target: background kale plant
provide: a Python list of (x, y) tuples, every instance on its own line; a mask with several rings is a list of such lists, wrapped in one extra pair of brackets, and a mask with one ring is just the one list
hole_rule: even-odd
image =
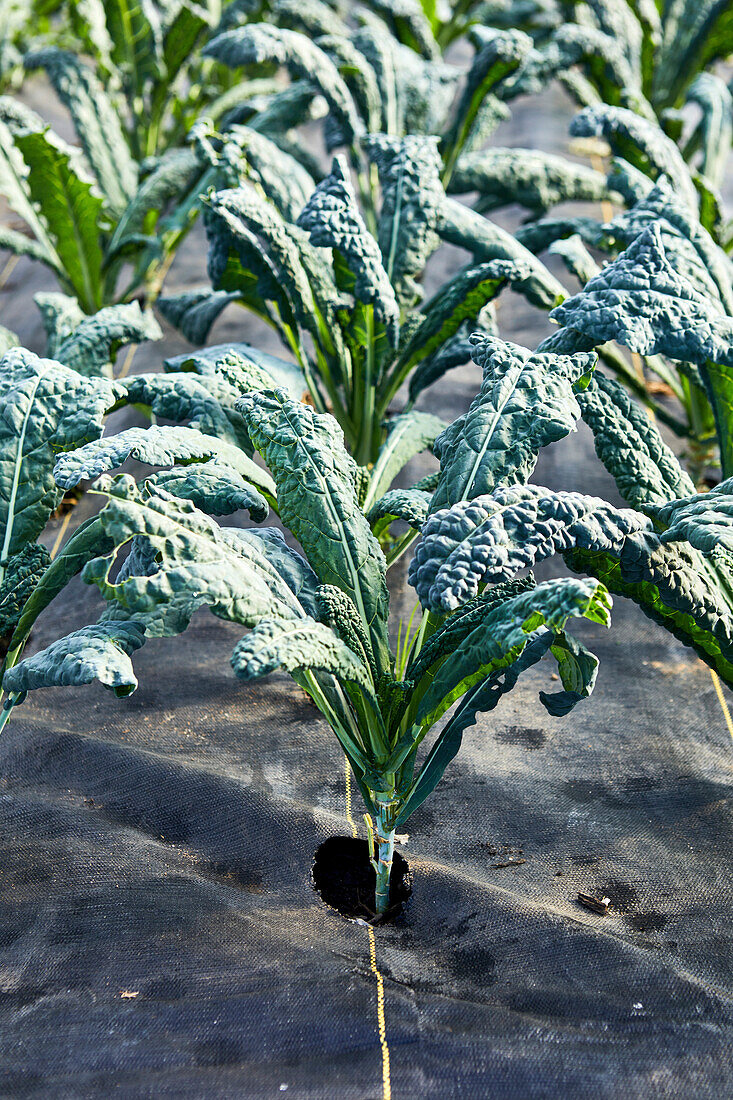
[[(494, 323), (486, 308), (507, 284), (549, 309), (567, 293), (541, 262), (498, 226), (484, 232), (486, 258), (463, 267), (424, 303), (419, 280), (441, 234), (450, 235), (439, 174), (440, 164), (435, 138), (373, 135), (364, 143), (382, 186), (375, 234), (371, 233), (358, 203), (344, 156), (335, 157), (330, 174), (311, 191), (312, 178), (272, 142), (237, 127), (234, 154), (225, 142), (211, 153), (222, 162), (243, 149), (249, 181), (240, 187), (212, 194), (205, 203), (209, 244), (208, 268), (214, 287), (160, 300), (161, 312), (194, 343), (203, 344), (215, 319), (233, 301), (270, 323), (303, 371), (315, 408), (334, 412), (357, 463), (374, 470), (374, 482), (364, 498), (368, 507), (386, 487), (376, 466), (389, 425), (385, 420), (400, 386), (410, 379), (410, 402), (450, 367), (465, 360), (464, 341), (470, 328)], [(424, 435), (428, 420), (415, 417), (416, 431), (401, 444), (402, 463), (432, 441)]]
[[(553, 215), (550, 206), (574, 198), (571, 176), (553, 166), (552, 158), (532, 158), (523, 151), (486, 150), (471, 158), (475, 166), (465, 177), (479, 190), (478, 209), (491, 210), (510, 201), (512, 190), (502, 179), (502, 171), (513, 178), (513, 198), (529, 211), (528, 220), (516, 230), (516, 242), (537, 256), (546, 252), (559, 257), (582, 287), (601, 273), (600, 259), (619, 256), (647, 226), (657, 223), (669, 258), (714, 311), (730, 314), (733, 303), (733, 267), (726, 251), (730, 241), (730, 227), (720, 203), (689, 170), (673, 141), (654, 124), (625, 109), (600, 105), (584, 109), (573, 121), (570, 132), (577, 137), (609, 141), (613, 157), (607, 179), (607, 198), (623, 209), (605, 223), (603, 217)], [(604, 367), (613, 372), (636, 397), (640, 398), (664, 425), (685, 441), (685, 461), (696, 483), (701, 485), (720, 461), (711, 394), (696, 365), (664, 352), (641, 351), (641, 344), (633, 344), (631, 360), (617, 341), (609, 340), (598, 348)], [(497, 254), (492, 248), (495, 229), (449, 199), (442, 205), (442, 235), (472, 252), (475, 261)], [(462, 179), (460, 166), (454, 179)], [(470, 347), (464, 342), (464, 356)]]
[(479, 17), (484, 24), (500, 26), (522, 26), (534, 39), (533, 73), (525, 89), (539, 91), (550, 81), (558, 78), (581, 106), (607, 105), (630, 109), (649, 122), (657, 122), (667, 135), (677, 141), (686, 159), (694, 164), (706, 185), (719, 186), (721, 166), (731, 149), (731, 93), (724, 76), (714, 70), (733, 53), (733, 16), (726, 0), (706, 0), (694, 6), (678, 0), (662, 4), (640, 4), (626, 0), (578, 0), (529, 3), (499, 2), (482, 7)]

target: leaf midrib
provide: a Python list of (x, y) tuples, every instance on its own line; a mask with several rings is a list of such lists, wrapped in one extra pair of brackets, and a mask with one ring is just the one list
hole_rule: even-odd
[(15, 517), (15, 506), (20, 480), (20, 474), (24, 456), (24, 443), (37, 392), (42, 379), (49, 371), (40, 371), (37, 376), (35, 383), (30, 393), (21, 431), (18, 437), (14, 466), (13, 482), (10, 497), (8, 503), (8, 510), (5, 533), (0, 560), (0, 582), (4, 579), (9, 549), (11, 541)]

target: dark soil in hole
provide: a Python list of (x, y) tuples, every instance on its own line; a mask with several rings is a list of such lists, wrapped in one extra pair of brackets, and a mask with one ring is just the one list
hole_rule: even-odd
[(313, 884), (323, 901), (349, 919), (359, 918), (374, 923), (384, 923), (395, 920), (401, 913), (412, 889), (411, 876), (407, 862), (401, 854), (395, 851), (390, 886), (390, 910), (377, 921), (374, 911), (375, 873), (369, 859), (367, 840), (340, 836), (327, 839), (317, 850), (312, 872)]

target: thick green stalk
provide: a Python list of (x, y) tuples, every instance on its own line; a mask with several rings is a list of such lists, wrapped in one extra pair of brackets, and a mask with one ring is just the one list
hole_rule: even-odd
[(374, 795), (377, 812), (375, 826), (375, 837), (376, 859), (375, 863), (376, 877), (375, 900), (375, 912), (378, 917), (382, 915), (389, 909), (390, 891), (390, 880), (393, 861), (395, 836), (394, 819), (394, 803), (388, 794), (386, 802), (384, 793)]
[(731, 430), (731, 395), (733, 391), (733, 367), (708, 360), (701, 368), (701, 371), (714, 416), (720, 452), (720, 458), (723, 480), (733, 475), (733, 434)]
[(686, 397), (685, 406), (689, 424), (689, 440), (688, 469), (696, 487), (700, 490), (704, 489), (704, 480), (705, 470), (715, 462), (715, 420), (707, 394), (683, 375), (682, 381)]
[(21, 697), (25, 697), (24, 693), (15, 692), (8, 695), (3, 702), (0, 708), (0, 734), (8, 721), (15, 705), (21, 702)]
[(359, 419), (360, 427), (359, 437), (356, 443), (354, 455), (356, 461), (364, 466), (375, 461), (378, 454), (380, 421), (376, 418), (375, 403), (375, 355), (373, 306), (366, 306), (366, 324), (367, 336), (361, 384), (361, 414)]

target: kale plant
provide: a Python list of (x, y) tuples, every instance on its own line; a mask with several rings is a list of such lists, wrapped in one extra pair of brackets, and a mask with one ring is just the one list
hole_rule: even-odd
[(524, 90), (530, 94), (542, 91), (549, 81), (558, 78), (582, 106), (594, 106), (600, 101), (614, 107), (627, 108), (648, 121), (658, 123), (668, 135), (678, 141), (686, 158), (695, 164), (704, 180), (717, 187), (725, 157), (730, 153), (733, 122), (731, 93), (722, 76), (712, 70), (733, 53), (733, 16), (727, 0), (709, 0), (693, 5), (677, 0), (663, 4), (642, 4), (629, 0), (560, 0), (556, 3), (498, 0), (485, 6), (482, 21), (486, 24), (524, 26), (536, 44), (525, 68)]
[[(731, 384), (727, 335), (733, 314), (733, 264), (700, 223), (695, 210), (662, 176), (630, 209), (599, 230), (598, 242), (605, 248), (622, 250), (605, 268), (592, 270), (582, 292), (560, 304), (551, 316), (567, 327), (553, 339), (552, 347), (570, 348), (599, 346), (611, 340), (632, 350), (678, 400), (685, 418), (682, 422), (669, 414), (669, 405), (646, 399), (660, 419), (689, 441), (688, 464), (696, 484), (702, 485), (709, 467), (719, 464), (724, 480), (733, 475), (730, 414)], [(635, 388), (632, 372), (621, 372), (623, 380)], [(542, 222), (535, 229), (542, 233)]]
[[(44, 68), (59, 98), (83, 131), (92, 106), (108, 120), (115, 115), (119, 132), (109, 135), (110, 140), (121, 138), (125, 147), (116, 150), (122, 159), (128, 149), (130, 158), (137, 163), (180, 146), (190, 126), (205, 109), (216, 117), (232, 106), (227, 71), (202, 57), (200, 49), (219, 25), (222, 12), (222, 0), (149, 0), (52, 0), (50, 29), (46, 36), (50, 44), (39, 50), (27, 52), (24, 58), (26, 70)], [(241, 87), (235, 103), (256, 89)]]
[[(420, 278), (441, 234), (450, 236), (435, 138), (425, 137), (394, 138), (375, 134), (364, 143), (380, 177), (382, 197), (375, 233), (369, 231), (355, 194), (344, 155), (336, 156), (330, 174), (311, 191), (309, 179), (290, 156), (260, 135), (245, 137), (237, 127), (235, 157), (250, 142), (245, 159), (250, 180), (240, 187), (212, 194), (205, 203), (209, 244), (208, 268), (214, 287), (160, 300), (161, 312), (194, 343), (203, 344), (216, 317), (230, 302), (238, 302), (273, 326), (303, 371), (312, 400), (318, 411), (333, 411), (355, 460), (373, 475), (364, 500), (368, 507), (385, 488), (380, 461), (390, 425), (386, 419), (395, 395), (409, 379), (411, 404), (441, 374), (463, 360), (466, 335), (478, 325), (493, 326), (487, 307), (507, 284), (549, 309), (567, 294), (542, 263), (504, 231), (486, 222), (487, 251), (493, 258), (465, 265), (428, 300), (421, 303)], [(402, 420), (400, 452), (391, 454), (389, 483), (405, 461), (433, 440), (424, 434), (429, 421), (414, 414), (415, 431), (408, 437), (406, 420)], [(228, 158), (227, 145), (216, 156)]]
[[(281, 389), (249, 392), (236, 403), (250, 440), (264, 459), (274, 483), (280, 517), (306, 555), (291, 549), (277, 529), (223, 527), (212, 518), (246, 506), (257, 521), (267, 509), (263, 496), (251, 482), (245, 491), (220, 454), (211, 463), (173, 428), (136, 429), (62, 455), (56, 467), (56, 479), (64, 489), (120, 463), (130, 453), (153, 465), (178, 464), (137, 484), (129, 475), (101, 476), (93, 489), (105, 502), (99, 514), (73, 535), (26, 604), (12, 645), (25, 636), (38, 615), (75, 571), (99, 588), (108, 605), (100, 619), (5, 671), (6, 717), (27, 691), (45, 686), (99, 681), (122, 696), (137, 686), (130, 656), (150, 637), (171, 636), (185, 630), (195, 609), (208, 605), (216, 616), (250, 628), (231, 655), (235, 674), (249, 682), (282, 667), (308, 693), (333, 730), (348, 759), (367, 808), (376, 875), (375, 916), (387, 911), (395, 832), (434, 788), (457, 749), (463, 731), (517, 682), (520, 673), (549, 651), (557, 659), (563, 690), (541, 698), (551, 714), (562, 715), (593, 689), (598, 661), (564, 631), (571, 616), (608, 624), (610, 600), (601, 582), (569, 578), (537, 584), (529, 577), (492, 587), (456, 608), (426, 609), (415, 627), (400, 631), (395, 651), (390, 649), (385, 558), (371, 527), (403, 515), (420, 525), (432, 509), (430, 492), (391, 490), (366, 515), (359, 502), (361, 472), (345, 449), (336, 419), (293, 400)], [(440, 437), (441, 474), (434, 500), (438, 516), (451, 486), (478, 490), (492, 466), (497, 480), (527, 479), (541, 445), (570, 431), (579, 413), (575, 394), (589, 384), (594, 354), (507, 361), (482, 391), (484, 430), (498, 420), (513, 446), (507, 450), (484, 448), (479, 461), (466, 462), (462, 451), (475, 436), (473, 419), (461, 418)], [(419, 764), (417, 749), (434, 732), (433, 746)]]
[(393, 138), (427, 136), (437, 140), (443, 182), (449, 181), (459, 157), (481, 147), (499, 123), (510, 116), (506, 103), (525, 90), (524, 68), (532, 52), (532, 40), (522, 31), (473, 28), (474, 55), (464, 68), (444, 62), (426, 21), (420, 17), (417, 5), (402, 6), (403, 13), (412, 9), (415, 16), (411, 45), (404, 45), (395, 34), (394, 5), (372, 3), (373, 12), (357, 4), (351, 19), (339, 20), (327, 4), (314, 0), (305, 5), (282, 0), (271, 5), (270, 22), (250, 23), (224, 31), (205, 46), (204, 54), (236, 70), (269, 72), (273, 65), (284, 68), (291, 75), (288, 151), (313, 171), (315, 162), (299, 132), (298, 103), (303, 112), (316, 89), (324, 99), (323, 137), (327, 152), (342, 148), (348, 155), (369, 226), (374, 228), (377, 183), (365, 137), (378, 132)]
[[(201, 461), (196, 477), (207, 485), (226, 469), (231, 493), (237, 490), (238, 507), (252, 507), (254, 514), (265, 517), (268, 501), (275, 505), (275, 484), (252, 460), (253, 449), (236, 403), (243, 389), (253, 386), (287, 386), (296, 399), (302, 394), (304, 382), (296, 367), (244, 345), (217, 350), (214, 354), (168, 360), (165, 371), (112, 380), (110, 359), (126, 321), (125, 339), (129, 339), (139, 305), (113, 306), (73, 327), (67, 302), (49, 294), (44, 302), (52, 359), (41, 359), (23, 348), (11, 347), (0, 359), (0, 427), (2, 431), (3, 472), (0, 481), (0, 644), (7, 669), (21, 656), (28, 637), (22, 630), (10, 644), (26, 603), (37, 585), (43, 583), (50, 560), (43, 541), (48, 523), (61, 504), (65, 491), (54, 481), (53, 468), (60, 454), (94, 441), (121, 463), (131, 456), (163, 466), (180, 456)], [(102, 440), (106, 417), (128, 405), (169, 426), (163, 444), (157, 437), (158, 429), (136, 429)], [(170, 492), (177, 492), (175, 475), (162, 478)], [(72, 557), (78, 572), (84, 559)]]
[[(235, 402), (250, 442), (266, 461), (281, 520), (304, 549), (303, 558), (271, 528), (223, 528), (211, 518), (243, 506), (243, 481), (254, 520), (265, 514), (267, 495), (251, 481), (251, 467), (226, 467), (233, 452), (189, 429), (154, 427), (96, 441), (59, 458), (55, 478), (63, 488), (103, 473), (95, 489), (107, 502), (98, 515), (71, 539), (25, 605), (12, 645), (16, 645), (73, 571), (98, 586), (108, 605), (99, 620), (5, 671), (6, 716), (31, 688), (98, 680), (122, 695), (136, 688), (130, 656), (148, 637), (178, 635), (199, 606), (250, 628), (231, 658), (236, 675), (250, 681), (282, 667), (308, 692), (333, 729), (346, 754), (367, 808), (376, 875), (375, 915), (387, 911), (394, 833), (431, 792), (459, 749), (464, 730), (515, 685), (521, 672), (548, 651), (557, 659), (563, 690), (541, 699), (552, 714), (562, 715), (594, 688), (598, 660), (565, 629), (570, 616), (607, 624), (611, 592), (629, 597), (733, 685), (733, 596), (729, 534), (733, 479), (727, 479), (711, 493), (699, 494), (647, 415), (616, 382), (597, 373), (594, 346), (615, 338), (652, 355), (660, 352), (695, 362), (715, 399), (720, 424), (728, 414), (725, 388), (733, 359), (733, 318), (718, 311), (670, 265), (661, 264), (659, 227), (653, 225), (581, 293), (557, 308), (564, 326), (535, 353), (482, 333), (471, 337), (472, 356), (483, 371), (483, 385), (468, 411), (440, 434), (433, 445), (441, 466), (434, 485), (386, 491), (365, 513), (360, 503), (363, 473), (345, 451), (337, 421), (294, 400), (282, 390), (254, 389)], [(540, 449), (570, 433), (581, 416), (594, 433), (597, 451), (630, 507), (619, 507), (600, 498), (529, 484)], [(421, 537), (408, 574), (423, 607), (419, 623), (398, 633), (395, 651), (389, 648), (386, 567), (378, 537), (397, 519)], [(581, 576), (536, 583), (525, 571), (556, 552)], [(130, 456), (173, 468), (137, 484), (129, 477), (104, 474)]]

